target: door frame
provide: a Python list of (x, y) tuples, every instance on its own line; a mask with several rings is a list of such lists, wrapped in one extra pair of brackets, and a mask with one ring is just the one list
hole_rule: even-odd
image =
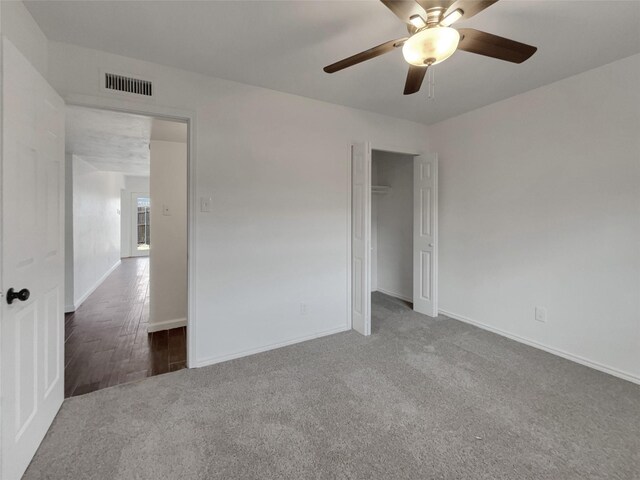
[(65, 94), (61, 95), (67, 106), (76, 106), (152, 117), (164, 120), (183, 122), (187, 124), (187, 330), (187, 369), (197, 366), (196, 343), (197, 334), (196, 305), (196, 276), (197, 254), (196, 248), (197, 214), (197, 170), (196, 147), (196, 130), (197, 116), (194, 110), (174, 108), (160, 105), (144, 103), (133, 99), (110, 98), (88, 95)]
[(131, 209), (130, 216), (131, 214), (130, 230), (129, 247), (131, 250), (131, 257), (142, 257), (149, 256), (150, 252), (148, 250), (144, 253), (137, 252), (137, 207), (137, 199), (142, 196), (150, 197), (150, 192), (131, 192)]
[[(351, 141), (348, 147), (348, 160), (349, 170), (347, 190), (347, 200), (348, 204), (347, 223), (348, 238), (347, 245), (347, 316), (349, 329), (353, 329), (352, 307), (353, 301), (352, 274), (352, 255), (353, 235), (352, 224), (353, 226), (352, 211), (353, 180), (352, 167), (352, 149), (355, 144), (369, 144), (371, 152), (378, 151), (393, 153), (411, 156), (418, 156), (425, 155), (425, 152), (417, 150), (412, 147), (390, 145), (386, 145), (373, 142), (361, 141)], [(439, 276), (437, 271), (439, 250), (438, 240), (436, 239), (435, 260), (436, 269), (435, 278), (436, 284), (434, 287), (435, 304), (438, 305), (438, 295), (437, 280)], [(371, 210), (371, 193), (368, 197), (369, 209), (369, 213)], [(369, 239), (369, 245), (371, 240), (371, 230), (367, 232)], [(370, 165), (368, 165), (371, 170), (372, 156), (369, 156)], [(437, 215), (438, 202), (436, 198), (435, 206)], [(438, 232), (436, 222), (436, 238)], [(439, 312), (436, 307), (437, 314)]]

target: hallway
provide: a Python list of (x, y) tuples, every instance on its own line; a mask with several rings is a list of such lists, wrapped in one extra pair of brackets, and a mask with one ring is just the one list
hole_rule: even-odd
[(149, 257), (125, 258), (121, 264), (76, 311), (65, 316), (65, 398), (80, 395), (111, 386), (181, 369), (186, 367), (186, 327), (147, 333), (149, 310)]

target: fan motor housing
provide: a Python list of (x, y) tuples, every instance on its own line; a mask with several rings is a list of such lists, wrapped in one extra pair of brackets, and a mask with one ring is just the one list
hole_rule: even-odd
[(444, 9), (440, 7), (435, 7), (426, 11), (427, 17), (426, 21), (427, 27), (439, 24), (442, 20), (444, 13)]

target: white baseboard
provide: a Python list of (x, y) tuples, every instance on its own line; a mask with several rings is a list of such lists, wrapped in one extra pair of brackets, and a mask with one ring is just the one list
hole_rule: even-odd
[(192, 367), (199, 368), (247, 356), (271, 350), (314, 339), (350, 330), (350, 326), (347, 325), (321, 332), (306, 336), (300, 337), (252, 349), (246, 350), (240, 352), (197, 360), (193, 366), (189, 365), (190, 369)]
[(64, 313), (71, 313), (75, 312), (76, 309), (74, 305), (65, 305), (64, 309)]
[(473, 325), (477, 327), (544, 351), (594, 369), (640, 385), (640, 377), (587, 359), (583, 357), (541, 344), (537, 342), (502, 330), (485, 324), (464, 316), (456, 314), (452, 312), (440, 309), (439, 313), (459, 321)]
[(413, 303), (413, 299), (412, 297), (408, 297), (401, 294), (389, 291), (381, 288), (378, 288), (375, 290), (386, 295), (406, 301), (410, 303)]
[(105, 274), (90, 288), (78, 299), (75, 299), (74, 302), (73, 311), (77, 310), (88, 297), (100, 286), (113, 271), (121, 265), (121, 260), (118, 260), (113, 266), (109, 268)]
[(160, 322), (149, 323), (147, 330), (149, 333), (176, 328), (187, 326), (187, 318), (180, 318), (178, 319), (173, 319)]

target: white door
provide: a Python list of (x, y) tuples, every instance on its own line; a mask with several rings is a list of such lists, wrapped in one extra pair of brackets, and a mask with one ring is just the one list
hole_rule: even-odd
[(371, 234), (370, 230), (371, 218), (370, 208), (371, 202), (371, 151), (370, 144), (353, 144), (352, 149), (352, 262), (351, 266), (352, 278), (352, 328), (363, 335), (371, 335), (371, 320), (370, 309), (371, 305), (370, 278), (370, 242)]
[[(8, 40), (3, 39), (3, 72), (2, 221), (2, 296), (1, 301), (0, 386), (2, 395), (1, 429), (2, 479), (17, 480), (23, 474), (63, 401), (64, 391), (63, 353), (64, 231), (64, 102), (42, 77)], [(11, 287), (20, 295), (9, 304)]]
[(438, 166), (436, 153), (414, 157), (414, 217), (413, 270), (414, 274), (413, 289), (414, 310), (423, 314), (434, 317), (438, 315), (437, 296), (437, 271), (438, 267), (437, 256), (437, 204)]

